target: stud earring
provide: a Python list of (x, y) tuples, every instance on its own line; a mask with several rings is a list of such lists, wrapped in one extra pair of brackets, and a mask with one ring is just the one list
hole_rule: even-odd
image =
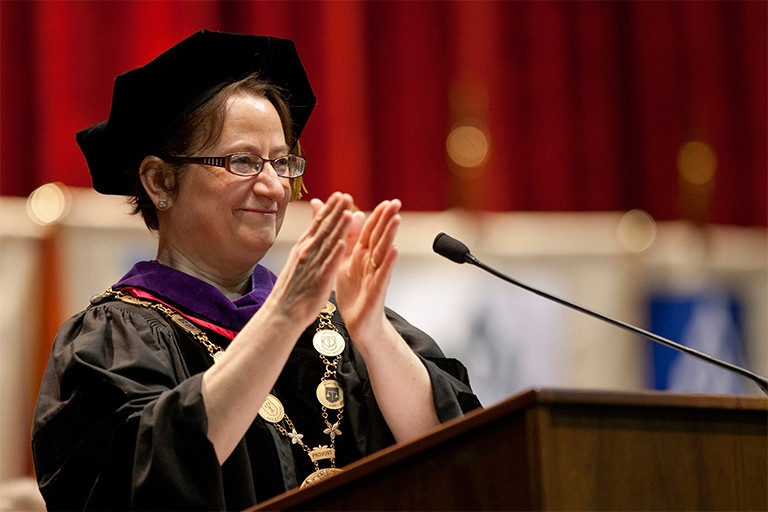
[(166, 200), (159, 200), (158, 204), (158, 208), (160, 209), (164, 209), (167, 207), (167, 203)]

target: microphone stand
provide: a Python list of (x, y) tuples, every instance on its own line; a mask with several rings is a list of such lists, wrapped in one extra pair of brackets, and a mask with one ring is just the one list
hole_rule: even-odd
[(463, 256), (465, 262), (472, 264), (505, 281), (560, 304), (604, 321), (608, 323), (661, 344), (729, 370), (751, 379), (762, 390), (764, 394), (768, 395), (768, 379), (745, 369), (673, 341), (648, 331), (581, 306), (532, 287), (518, 281), (483, 263), (468, 251)]

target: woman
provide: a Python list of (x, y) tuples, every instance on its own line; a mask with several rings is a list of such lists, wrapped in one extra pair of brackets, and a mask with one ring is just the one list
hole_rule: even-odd
[(384, 307), (385, 294), (397, 254), (393, 242), (399, 222), (399, 200), (381, 202), (368, 217), (355, 211), (351, 196), (335, 192), (326, 202), (312, 199), (313, 221), (290, 253), (278, 278), (259, 263), (276, 239), (289, 201), (300, 195), (305, 164), (297, 141), (315, 101), (292, 41), (203, 31), (186, 39), (145, 66), (117, 77), (109, 120), (77, 134), (98, 192), (132, 195), (136, 210), (158, 237), (157, 261), (137, 263), (122, 279), (65, 324), (57, 335), (38, 400), (33, 431), (33, 454), (40, 488), (50, 509), (241, 510), (298, 485), (309, 484), (340, 471), (342, 466), (391, 443), (406, 441), (479, 405), (460, 362), (446, 359), (432, 340)]

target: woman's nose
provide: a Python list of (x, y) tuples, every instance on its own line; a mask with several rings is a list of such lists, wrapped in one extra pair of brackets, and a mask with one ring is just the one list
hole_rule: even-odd
[(265, 161), (261, 171), (255, 178), (254, 187), (254, 191), (270, 197), (276, 200), (280, 199), (285, 193), (285, 191), (288, 186), (286, 178), (282, 178), (278, 176), (271, 161)]

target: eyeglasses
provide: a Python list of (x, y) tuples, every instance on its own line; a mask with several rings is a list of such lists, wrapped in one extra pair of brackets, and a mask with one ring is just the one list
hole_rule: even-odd
[(166, 158), (184, 163), (196, 163), (224, 168), (229, 172), (236, 175), (248, 177), (258, 175), (263, 169), (265, 163), (270, 163), (279, 177), (290, 178), (296, 178), (304, 174), (306, 163), (306, 159), (300, 156), (290, 154), (273, 159), (266, 159), (251, 153), (244, 152), (229, 154), (222, 157), (204, 157), (170, 156)]

